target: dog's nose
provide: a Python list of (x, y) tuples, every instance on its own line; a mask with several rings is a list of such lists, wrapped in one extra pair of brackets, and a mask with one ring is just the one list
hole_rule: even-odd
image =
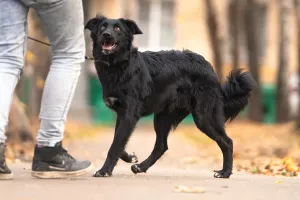
[(106, 37), (110, 37), (112, 35), (108, 32), (106, 32), (102, 34), (104, 35), (102, 36)]

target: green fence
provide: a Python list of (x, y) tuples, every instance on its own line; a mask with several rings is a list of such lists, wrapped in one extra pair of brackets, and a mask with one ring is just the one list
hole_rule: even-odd
[[(276, 121), (276, 85), (272, 84), (263, 84), (265, 85), (261, 86), (261, 90), (263, 109), (263, 115), (264, 113), (263, 122), (266, 124), (274, 124)], [(247, 116), (248, 114), (248, 105), (241, 114), (243, 116)]]
[(103, 101), (102, 94), (102, 88), (97, 76), (90, 76), (89, 81), (89, 103), (91, 107), (92, 114), (92, 118), (93, 122), (97, 124), (108, 125), (113, 125), (115, 122), (115, 113), (110, 110), (110, 109), (106, 107)]
[(270, 124), (274, 124), (276, 121), (276, 86), (274, 85), (264, 85), (262, 88), (263, 103), (264, 109), (264, 123)]

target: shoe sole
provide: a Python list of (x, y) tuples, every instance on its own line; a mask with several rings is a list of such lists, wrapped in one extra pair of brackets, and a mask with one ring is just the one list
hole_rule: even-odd
[(10, 174), (0, 174), (0, 180), (9, 180), (13, 179), (13, 174), (12, 173)]
[(68, 172), (52, 171), (32, 171), (31, 174), (34, 177), (44, 179), (57, 179), (64, 178), (77, 177), (85, 174), (91, 171), (92, 171), (93, 167), (92, 163), (89, 167), (81, 170)]

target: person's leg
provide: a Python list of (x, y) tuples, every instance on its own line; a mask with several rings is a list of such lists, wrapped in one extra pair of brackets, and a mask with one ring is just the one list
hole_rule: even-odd
[[(81, 64), (84, 60), (85, 51), (82, 0), (43, 0), (44, 3), (39, 3), (32, 5), (39, 17), (51, 44), (52, 62), (43, 93), (40, 114), (41, 123), (37, 138), (37, 145), (34, 158), (32, 175), (41, 178), (58, 178), (66, 176), (73, 176), (80, 175), (87, 172), (91, 169), (91, 164), (89, 161), (79, 162), (72, 158), (65, 160), (68, 154), (63, 149), (61, 144), (65, 127), (65, 122), (74, 93), (80, 73)], [(52, 159), (53, 155), (49, 155), (55, 153), (55, 149), (61, 150), (61, 152), (56, 152), (58, 157), (54, 161), (59, 164), (54, 166), (47, 165), (50, 163), (53, 164), (53, 160), (47, 160), (48, 158)], [(65, 161), (66, 165), (60, 165), (60, 161)], [(54, 151), (49, 154), (47, 152), (49, 149)], [(54, 173), (52, 169), (57, 169)]]
[(12, 179), (12, 174), (10, 170), (9, 170), (5, 163), (4, 151), (5, 147), (5, 130), (8, 122), (8, 118), (13, 95), (14, 90), (24, 65), (24, 56), (26, 48), (25, 40), (27, 36), (27, 20), (28, 8), (24, 5), (18, 0), (0, 0), (0, 179)]
[(65, 122), (74, 93), (80, 73), (81, 65), (84, 60), (85, 51), (83, 11), (81, 0), (43, 0), (43, 2), (55, 2), (51, 4), (38, 4), (35, 9), (48, 36), (51, 44), (52, 62), (43, 93), (40, 114), (41, 125), (38, 133), (37, 140), (38, 145), (48, 146), (52, 147), (63, 139), (63, 135), (65, 126)]

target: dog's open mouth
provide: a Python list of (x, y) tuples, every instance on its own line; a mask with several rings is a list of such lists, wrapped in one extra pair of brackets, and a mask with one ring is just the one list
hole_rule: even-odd
[(105, 41), (103, 42), (102, 43), (102, 48), (104, 53), (107, 54), (112, 53), (112, 52), (117, 46), (117, 44), (115, 42), (111, 41)]

